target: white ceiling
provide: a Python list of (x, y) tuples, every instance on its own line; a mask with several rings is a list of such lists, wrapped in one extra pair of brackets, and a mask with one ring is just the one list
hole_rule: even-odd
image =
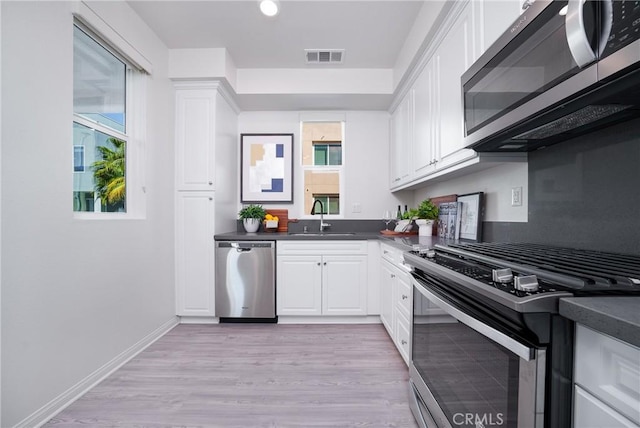
[[(350, 69), (393, 69), (403, 46), (425, 0), (280, 0), (280, 12), (276, 17), (268, 18), (260, 13), (257, 0), (156, 1), (130, 0), (129, 4), (170, 49), (197, 48), (226, 48), (238, 69), (267, 68), (317, 69), (330, 67)], [(290, 109), (321, 108), (358, 108), (357, 104), (377, 101), (370, 96), (356, 99), (353, 94), (343, 99), (336, 99), (340, 94), (315, 100), (309, 97), (294, 96), (295, 105), (290, 105)], [(309, 65), (305, 63), (304, 49), (345, 49), (344, 63), (336, 65)], [(270, 104), (271, 100), (263, 95), (256, 100), (256, 108)], [(321, 105), (328, 99), (332, 100), (328, 105)], [(389, 101), (391, 97), (386, 95), (384, 103)]]

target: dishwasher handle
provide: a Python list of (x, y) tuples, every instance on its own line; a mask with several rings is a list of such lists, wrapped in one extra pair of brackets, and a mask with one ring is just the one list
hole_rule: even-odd
[(250, 251), (255, 248), (274, 248), (275, 244), (275, 241), (243, 241), (239, 242), (235, 241), (216, 241), (216, 248), (231, 248), (236, 249), (239, 251)]

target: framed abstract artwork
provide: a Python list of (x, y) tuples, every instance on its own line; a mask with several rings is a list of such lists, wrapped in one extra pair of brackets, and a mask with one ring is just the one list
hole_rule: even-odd
[(484, 192), (478, 192), (464, 195), (458, 195), (457, 201), (462, 203), (460, 226), (460, 239), (472, 240), (478, 242), (482, 242), (482, 223), (484, 215)]
[(241, 203), (293, 203), (293, 134), (241, 134)]

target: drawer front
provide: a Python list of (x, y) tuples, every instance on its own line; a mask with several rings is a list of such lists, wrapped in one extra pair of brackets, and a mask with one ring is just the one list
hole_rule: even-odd
[(407, 365), (409, 364), (409, 359), (411, 354), (410, 333), (409, 321), (400, 313), (399, 313), (396, 319), (396, 345), (402, 357)]
[(410, 278), (408, 278), (408, 275), (404, 273), (398, 273), (397, 280), (396, 306), (403, 314), (407, 319), (411, 317), (412, 309), (412, 291)]
[(594, 428), (611, 427), (638, 428), (638, 426), (617, 412), (607, 405), (578, 386), (574, 387), (574, 428)]
[(597, 332), (577, 323), (576, 330), (575, 383), (608, 405), (628, 418), (636, 424), (640, 425), (640, 349), (611, 337)]
[(296, 241), (278, 240), (276, 246), (278, 255), (300, 255), (321, 254), (325, 255), (342, 254), (359, 254), (368, 255), (367, 240), (348, 240), (344, 241), (336, 240)]
[(387, 260), (391, 263), (396, 265), (402, 261), (402, 252), (398, 249), (389, 245), (385, 244), (381, 244), (381, 252), (383, 259)]

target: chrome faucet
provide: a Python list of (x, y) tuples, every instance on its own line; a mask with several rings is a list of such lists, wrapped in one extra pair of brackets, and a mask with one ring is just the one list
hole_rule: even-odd
[(325, 228), (329, 227), (332, 225), (328, 223), (324, 223), (323, 217), (324, 213), (324, 207), (322, 201), (318, 199), (316, 199), (313, 204), (311, 212), (311, 216), (316, 214), (315, 208), (316, 210), (316, 204), (319, 203), (320, 205), (320, 232), (323, 232)]

